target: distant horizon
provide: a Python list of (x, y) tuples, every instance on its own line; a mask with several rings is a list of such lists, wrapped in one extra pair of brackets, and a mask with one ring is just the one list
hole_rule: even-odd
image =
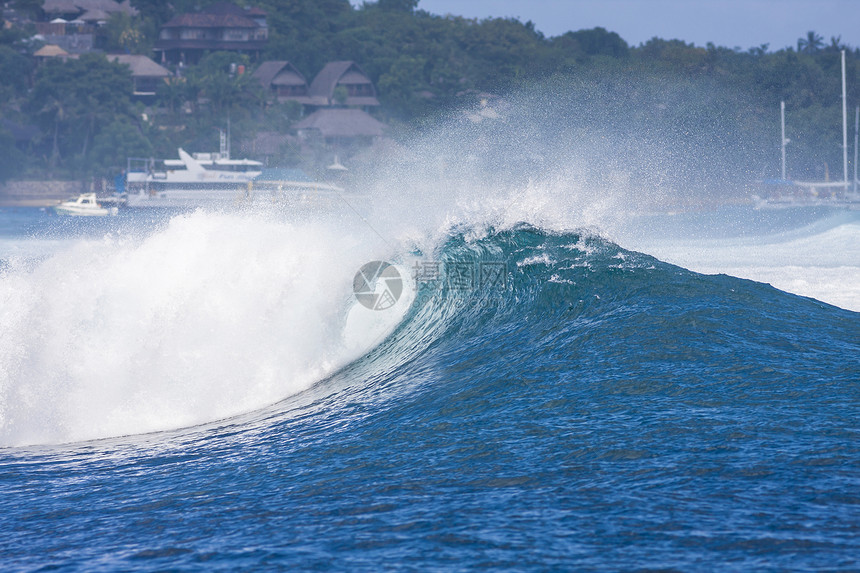
[[(601, 27), (616, 33), (634, 48), (655, 37), (667, 40), (678, 40), (701, 47), (711, 43), (717, 46), (746, 51), (767, 44), (767, 50), (773, 52), (788, 48), (797, 49), (797, 41), (813, 30), (828, 46), (833, 38), (839, 37), (842, 44), (852, 48), (860, 48), (860, 1), (853, 0), (506, 0), (419, 0), (418, 9), (443, 16), (448, 14), (470, 18), (511, 17), (523, 22), (532, 21), (536, 29), (548, 37), (560, 36), (566, 32)], [(353, 5), (362, 5), (360, 0), (351, 0)]]

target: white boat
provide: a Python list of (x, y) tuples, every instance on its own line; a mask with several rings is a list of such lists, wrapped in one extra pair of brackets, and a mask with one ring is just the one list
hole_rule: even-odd
[(108, 208), (99, 204), (95, 193), (83, 193), (73, 200), (65, 201), (53, 207), (58, 214), (76, 216), (101, 216), (116, 215), (118, 211), (117, 207), (112, 207)]
[(262, 171), (263, 163), (247, 159), (230, 159), (229, 152), (189, 154), (179, 147), (179, 159), (169, 159), (159, 162), (149, 159), (129, 159), (126, 181), (127, 207), (158, 207), (181, 208), (226, 204), (245, 198), (249, 191), (249, 185)]
[(126, 176), (126, 206), (133, 207), (189, 208), (212, 206), (226, 206), (251, 203), (272, 203), (289, 208), (330, 206), (342, 200), (343, 189), (335, 184), (314, 181), (298, 169), (263, 169), (262, 162), (246, 159), (231, 159), (223, 146), (221, 153), (188, 153), (182, 149), (178, 149), (179, 159), (170, 159), (157, 163), (153, 160), (130, 159)]

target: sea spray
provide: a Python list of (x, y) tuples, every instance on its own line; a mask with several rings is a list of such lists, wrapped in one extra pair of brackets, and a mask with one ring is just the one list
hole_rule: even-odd
[(333, 223), (291, 223), (254, 214), (200, 212), (174, 217), (165, 228), (140, 239), (107, 237), (97, 240), (76, 239), (43, 261), (8, 268), (0, 277), (0, 325), (0, 445), (72, 441), (162, 430), (207, 422), (265, 406), (301, 390), (365, 352), (392, 324), (386, 325), (373, 337), (344, 339), (344, 329), (352, 298), (352, 279), (360, 263), (386, 254), (365, 228), (348, 229)]

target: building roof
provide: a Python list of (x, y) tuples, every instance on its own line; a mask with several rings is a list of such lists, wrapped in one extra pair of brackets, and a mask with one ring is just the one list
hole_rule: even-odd
[(350, 84), (354, 84), (371, 83), (369, 79), (363, 72), (357, 71), (354, 69), (349, 69), (339, 78), (338, 83)]
[(307, 85), (307, 83), (303, 76), (295, 72), (289, 70), (285, 70), (280, 73), (272, 80), (271, 85), (278, 86), (288, 86)]
[(322, 109), (313, 113), (293, 126), (296, 130), (317, 130), (325, 137), (355, 137), (366, 136), (375, 137), (382, 136), (385, 126), (365, 112), (357, 109)]
[[(312, 99), (325, 100), (326, 104), (331, 102), (336, 86), (341, 83), (358, 84), (367, 84), (373, 87), (371, 81), (355, 62), (349, 61), (338, 61), (328, 63), (316, 76), (310, 86), (308, 94)], [(353, 100), (358, 98), (351, 98), (346, 101), (347, 105), (379, 105), (375, 97), (361, 99), (370, 101), (360, 103)], [(343, 82), (344, 78), (348, 80)]]
[(170, 71), (155, 62), (147, 56), (139, 55), (108, 55), (107, 58), (111, 61), (123, 64), (128, 65), (134, 77), (168, 77), (172, 75)]
[(109, 18), (109, 14), (103, 10), (99, 9), (95, 9), (91, 10), (87, 10), (84, 14), (80, 16), (80, 20), (87, 22), (96, 22), (107, 21)]
[(117, 12), (122, 12), (131, 15), (137, 15), (138, 11), (131, 6), (130, 0), (126, 0), (121, 3), (111, 0), (45, 0), (42, 9), (47, 14), (60, 14), (93, 11), (99, 10), (109, 14)]
[(244, 16), (229, 14), (189, 13), (175, 16), (163, 26), (166, 28), (175, 27), (218, 28), (259, 28), (258, 24), (252, 20)]
[(39, 57), (56, 57), (67, 56), (70, 54), (58, 46), (53, 44), (47, 44), (41, 48), (34, 53), (34, 56)]
[(266, 89), (272, 85), (306, 85), (307, 82), (304, 76), (288, 61), (267, 61), (262, 63), (252, 75), (252, 77), (258, 80)]
[(42, 9), (46, 14), (73, 13), (80, 10), (76, 4), (76, 3), (71, 0), (45, 0)]
[[(251, 76), (257, 79), (265, 89), (281, 86), (307, 86), (307, 82), (304, 76), (291, 64), (287, 61), (267, 61), (260, 65)], [(292, 95), (286, 96), (278, 95), (279, 99), (293, 100), (303, 105), (318, 105), (323, 106), (328, 104), (327, 100), (323, 99), (318, 101), (305, 95)]]
[(211, 5), (197, 13), (189, 13), (178, 15), (173, 18), (163, 26), (168, 27), (203, 27), (256, 28), (260, 25), (250, 17), (265, 17), (266, 13), (260, 9), (245, 9), (229, 2), (222, 1)]

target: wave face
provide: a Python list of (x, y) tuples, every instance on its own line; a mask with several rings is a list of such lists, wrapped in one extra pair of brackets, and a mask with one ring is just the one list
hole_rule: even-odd
[[(171, 420), (170, 427), (210, 422), (183, 430), (63, 446), (5, 449), (0, 460), (0, 529), (10, 532), (0, 546), (6, 566), (24, 569), (51, 562), (72, 569), (349, 569), (631, 569), (856, 568), (860, 547), (855, 494), (860, 462), (856, 421), (860, 412), (860, 322), (857, 314), (743, 279), (698, 274), (623, 248), (591, 232), (556, 232), (521, 224), (493, 230), (458, 227), (434, 250), (387, 254), (403, 269), (414, 270), (414, 297), (392, 334), (379, 343), (381, 328), (343, 318), (353, 312), (345, 301), (357, 265), (381, 254), (343, 241), (335, 248), (318, 247), (311, 230), (279, 225), (236, 229), (236, 220), (199, 216), (181, 220), (136, 246), (110, 245), (101, 259), (84, 244), (62, 261), (48, 259), (27, 272), (5, 271), (3, 323), (13, 328), (2, 340), (4, 437), (13, 441), (31, 430), (32, 417), (45, 416), (50, 439), (110, 406), (117, 414), (95, 422), (94, 436), (119, 419)], [(170, 247), (216, 250), (204, 267), (180, 268)], [(80, 299), (110, 304), (133, 300), (139, 310), (98, 313)], [(172, 265), (168, 285), (158, 283), (152, 269)], [(23, 376), (40, 382), (29, 392), (8, 382)], [(83, 362), (63, 363), (68, 355), (83, 355)], [(212, 415), (247, 412), (222, 421)]]

